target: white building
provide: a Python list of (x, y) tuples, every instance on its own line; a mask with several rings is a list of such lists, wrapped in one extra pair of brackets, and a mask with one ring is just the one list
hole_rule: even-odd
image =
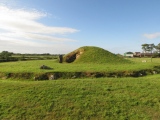
[(126, 52), (125, 54), (124, 52), (124, 57), (133, 57), (134, 56), (133, 52)]

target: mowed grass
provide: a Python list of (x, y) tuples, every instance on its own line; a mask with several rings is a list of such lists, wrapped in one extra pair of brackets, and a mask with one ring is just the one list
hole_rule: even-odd
[[(92, 72), (106, 72), (123, 71), (129, 71), (147, 69), (151, 69), (155, 66), (156, 66), (160, 65), (160, 58), (153, 58), (151, 63), (150, 61), (150, 58), (128, 58), (128, 60), (134, 61), (131, 63), (118, 63), (118, 62), (113, 64), (109, 63), (102, 64), (86, 63), (64, 63), (60, 64), (57, 60), (41, 60), (27, 61), (9, 62), (4, 63), (0, 63), (0, 72), (10, 72), (14, 73), (25, 72), (32, 72), (36, 73), (43, 72), (64, 72), (84, 72), (88, 71)], [(50, 67), (54, 69), (51, 70), (42, 70), (41, 71), (40, 66), (45, 65)], [(142, 60), (147, 60), (147, 62), (146, 63), (142, 63)]]
[(59, 120), (63, 119), (79, 120), (83, 119), (90, 120), (135, 120), (160, 120), (160, 94), (159, 96), (160, 88), (160, 75), (155, 75), (153, 76), (144, 77), (138, 78), (112, 78), (90, 79), (64, 80), (50, 81), (16, 81), (0, 80), (0, 119), (3, 120)]

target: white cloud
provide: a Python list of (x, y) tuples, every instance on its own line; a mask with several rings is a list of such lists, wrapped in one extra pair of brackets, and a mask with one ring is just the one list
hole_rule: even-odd
[(60, 54), (65, 54), (74, 50), (79, 46), (76, 46), (72, 44), (58, 43), (52, 44), (42, 43), (38, 43), (31, 41), (22, 41), (17, 39), (3, 38), (6, 40), (0, 40), (0, 50), (3, 51), (5, 50), (16, 53), (43, 53)]
[(4, 46), (2, 47), (10, 46), (12, 48), (14, 48), (14, 46), (18, 46), (16, 45), (21, 46), (25, 46), (25, 47), (29, 46), (33, 47), (38, 45), (36, 42), (23, 40), (15, 39), (17, 38), (6, 37), (2, 36), (4, 37), (0, 37), (0, 41), (1, 45), (0, 46), (1, 48), (3, 43)]
[(143, 36), (149, 39), (159, 38), (160, 36), (160, 32), (156, 32), (158, 33), (146, 34), (143, 35)]
[(77, 40), (74, 40), (66, 38), (55, 37), (50, 35), (38, 34), (29, 33), (19, 32), (10, 33), (12, 32), (8, 33), (0, 33), (0, 40), (4, 40), (4, 38), (5, 38), (9, 39), (7, 40), (15, 38), (20, 40), (24, 39), (22, 40), (27, 40), (25, 39), (30, 40), (39, 40), (43, 41), (58, 42), (74, 42)]
[[(0, 45), (1, 49), (0, 50), (2, 50), (2, 45), (8, 46), (9, 49), (14, 48), (14, 51), (16, 47), (17, 49), (18, 50), (22, 45), (24, 49), (26, 48), (27, 50), (27, 46), (33, 47), (33, 51), (34, 49), (34, 47), (44, 46), (49, 44), (54, 43), (54, 44), (60, 42), (60, 43), (65, 42), (71, 42), (76, 41), (68, 38), (59, 37), (55, 37), (55, 35), (62, 35), (66, 34), (73, 33), (77, 32), (79, 30), (75, 29), (66, 27), (59, 27), (47, 26), (37, 21), (40, 19), (47, 16), (47, 13), (43, 13), (38, 11), (34, 9), (30, 10), (24, 9), (18, 9), (10, 8), (4, 5), (0, 5), (0, 17), (1, 15), (0, 22)], [(41, 44), (39, 43), (44, 43), (45, 41), (45, 44)], [(4, 50), (4, 46), (3, 47)]]
[(41, 18), (46, 16), (47, 15), (46, 13), (42, 13), (35, 10), (32, 11), (28, 10), (28, 11), (24, 9), (12, 9), (5, 6), (0, 6), (0, 17), (1, 15), (0, 24), (0, 28), (3, 29), (10, 31), (14, 31), (27, 32), (34, 33), (51, 34), (58, 34), (73, 33), (79, 31), (77, 30), (72, 28), (60, 27), (54, 27), (46, 26), (36, 21), (37, 20)]
[(64, 38), (60, 38), (46, 35), (34, 34), (28, 33), (27, 35), (26, 33), (26, 38), (31, 39), (36, 39), (48, 41), (62, 42), (66, 42), (64, 41), (68, 42), (66, 41), (74, 42), (75, 40)]

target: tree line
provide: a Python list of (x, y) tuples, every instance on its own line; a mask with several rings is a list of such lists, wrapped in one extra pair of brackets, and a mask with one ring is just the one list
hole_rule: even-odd
[(0, 62), (16, 61), (33, 60), (38, 60), (53, 59), (57, 59), (60, 54), (51, 54), (47, 53), (39, 54), (31, 54), (25, 53), (27, 54), (15, 53), (7, 51), (3, 51), (1, 52), (0, 53)]
[(158, 45), (152, 44), (144, 44), (140, 45), (142, 46), (143, 53), (145, 54), (146, 53), (150, 53), (154, 55), (154, 57), (160, 57), (160, 42)]

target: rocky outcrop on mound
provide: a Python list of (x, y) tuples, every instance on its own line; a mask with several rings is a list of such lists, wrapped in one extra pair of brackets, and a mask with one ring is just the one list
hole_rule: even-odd
[(70, 53), (65, 56), (64, 57), (64, 62), (71, 63), (75, 61), (77, 59), (84, 53), (84, 49), (83, 48), (79, 48), (81, 49), (78, 49)]

